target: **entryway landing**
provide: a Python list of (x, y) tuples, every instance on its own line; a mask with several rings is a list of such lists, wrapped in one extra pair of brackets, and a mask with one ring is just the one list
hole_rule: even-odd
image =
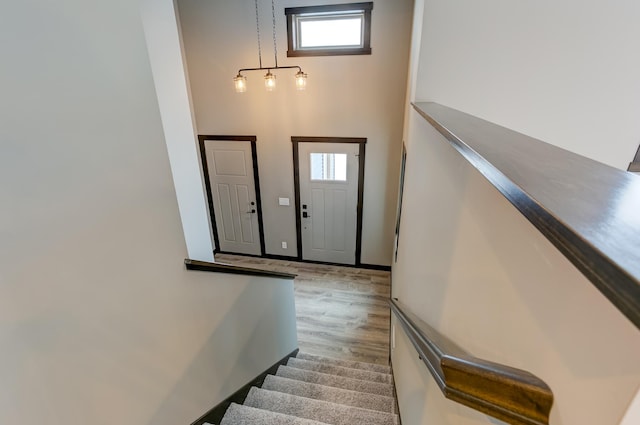
[(294, 281), (298, 337), (300, 350), (308, 353), (340, 359), (382, 364), (388, 364), (390, 311), (387, 302), (390, 295), (390, 272), (383, 271), (259, 258), (226, 254), (215, 254), (215, 261), (246, 267), (254, 267), (270, 270), (298, 274)]

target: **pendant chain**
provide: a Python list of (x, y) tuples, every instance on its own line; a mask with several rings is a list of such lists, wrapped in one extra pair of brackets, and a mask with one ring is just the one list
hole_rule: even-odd
[(275, 7), (274, 0), (271, 1), (272, 5), (272, 9), (273, 29), (273, 34), (274, 54), (275, 63), (276, 69), (278, 65), (277, 60), (277, 53), (276, 32), (276, 22)]
[(259, 61), (259, 65), (261, 69), (262, 67), (261, 49), (260, 34), (259, 16), (258, 7), (258, 0), (255, 0), (256, 19), (257, 35), (258, 45)]

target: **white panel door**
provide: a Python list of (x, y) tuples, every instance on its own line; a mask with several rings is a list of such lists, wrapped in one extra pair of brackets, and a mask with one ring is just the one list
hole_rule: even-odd
[(256, 255), (261, 255), (260, 238), (257, 209), (253, 162), (252, 158), (251, 141), (235, 141), (205, 140), (205, 150), (219, 246), (220, 251)]
[(300, 205), (301, 219), (302, 259), (309, 260), (355, 265), (356, 238), (357, 234), (357, 210), (359, 163), (358, 159), (359, 145), (352, 143), (321, 143), (299, 142), (299, 157)]

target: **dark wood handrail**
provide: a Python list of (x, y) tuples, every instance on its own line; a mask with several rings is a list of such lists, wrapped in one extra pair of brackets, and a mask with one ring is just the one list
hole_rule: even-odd
[(553, 402), (553, 393), (545, 382), (529, 372), (474, 357), (468, 353), (410, 312), (402, 303), (392, 299), (389, 303), (393, 312), (426, 366), (445, 396), (450, 399), (514, 425), (548, 425), (549, 415)]
[(640, 173), (640, 145), (633, 160), (629, 165), (628, 170), (629, 171), (638, 173), (639, 171)]
[(455, 149), (481, 173), (497, 189), (569, 260), (633, 323), (640, 329), (640, 222), (636, 202), (640, 194), (640, 177), (606, 165), (459, 111), (434, 103), (426, 102), (413, 104), (417, 112), (447, 139)]
[(185, 259), (185, 265), (188, 270), (194, 270), (203, 271), (245, 275), (267, 277), (276, 278), (293, 279), (297, 276), (295, 274), (279, 272), (261, 269), (235, 266), (227, 264), (209, 262), (189, 259)]

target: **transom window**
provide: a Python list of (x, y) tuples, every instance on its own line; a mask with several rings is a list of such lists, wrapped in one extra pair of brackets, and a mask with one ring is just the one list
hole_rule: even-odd
[(371, 54), (370, 38), (372, 2), (334, 5), (286, 8), (288, 39), (288, 56), (314, 56)]

